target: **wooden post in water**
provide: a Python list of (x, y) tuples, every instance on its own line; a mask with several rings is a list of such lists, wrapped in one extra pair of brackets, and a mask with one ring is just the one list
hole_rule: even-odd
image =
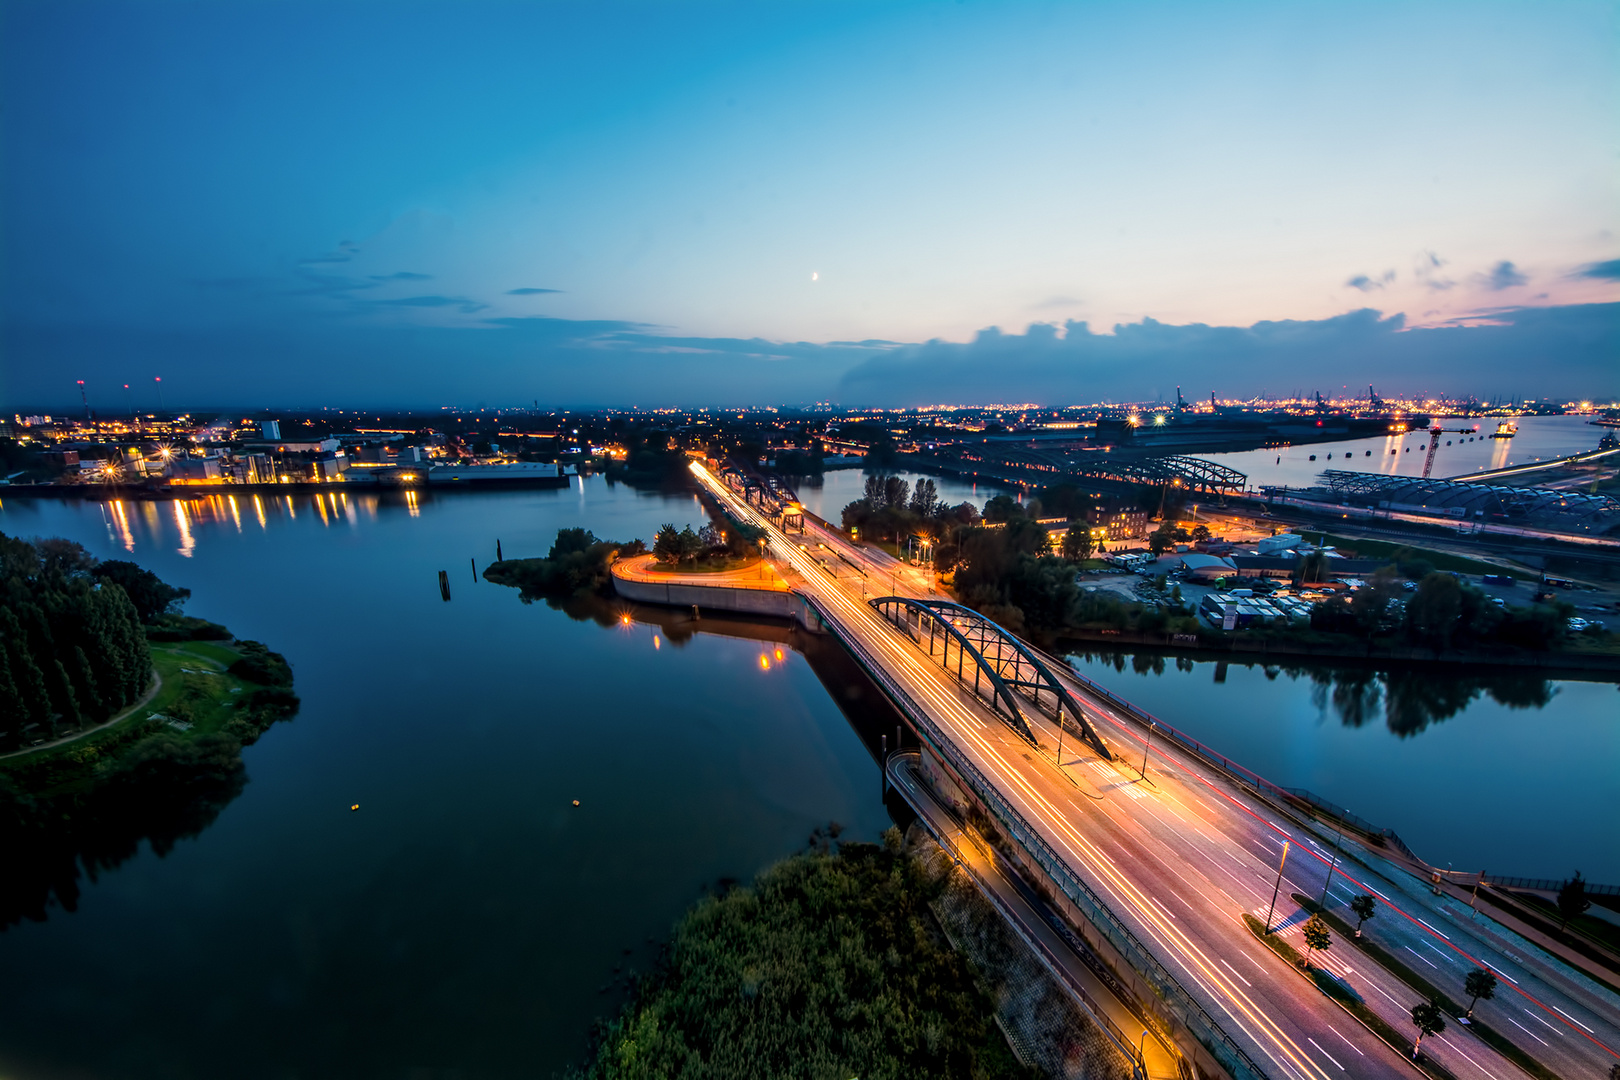
[(476, 583), (478, 579), (477, 577), (476, 564), (475, 558), (469, 558), (473, 582)]
[(451, 599), (451, 595), (448, 580), (448, 576), (447, 571), (442, 570), (438, 572), (439, 583), (442, 599), (448, 603)]
[(504, 561), (501, 545), (501, 541), (497, 538), (497, 562)]

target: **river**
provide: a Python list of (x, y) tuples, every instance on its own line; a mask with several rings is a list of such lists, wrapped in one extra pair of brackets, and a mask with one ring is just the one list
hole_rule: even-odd
[[(501, 542), (508, 557), (544, 553), (558, 528), (582, 524), (605, 538), (650, 537), (662, 522), (701, 524), (704, 513), (690, 494), (645, 494), (592, 477), (565, 490), (104, 502), (3, 498), (0, 532), (72, 538), (102, 558), (130, 558), (194, 592), (186, 608), (287, 654), (304, 708), (245, 752), (249, 784), (208, 829), (159, 858), (148, 849), (82, 885), (76, 908), (0, 930), (0, 1076), (547, 1077), (580, 1056), (592, 1021), (617, 1009), (629, 969), (646, 970), (679, 913), (722, 879), (743, 879), (804, 845), (811, 829), (836, 819), (855, 837), (873, 840), (890, 822), (874, 757), (878, 733), (837, 656), (806, 657), (784, 631), (610, 605), (565, 612), (475, 579)], [(1536, 690), (1502, 689), (1513, 709), (1480, 692), (1420, 729), (1396, 736), (1375, 707), (1351, 727), (1309, 679), (1235, 667), (1216, 685), (1210, 664), (1143, 677), (1093, 659), (1081, 669), (1281, 784), (1308, 787), (1396, 830), (1426, 858), (1471, 869), (1620, 880), (1613, 821), (1620, 818), (1614, 686), (1554, 681)], [(859, 492), (860, 472), (831, 473), (818, 492), (830, 514)], [(449, 571), (451, 601), (439, 597), (438, 571)], [(939, 483), (947, 500), (965, 497), (955, 481)]]
[[(1463, 479), (1480, 472), (1546, 461), (1596, 449), (1607, 429), (1590, 424), (1588, 415), (1516, 417), (1517, 434), (1509, 439), (1492, 438), (1497, 420), (1441, 418), (1437, 421), (1446, 429), (1469, 429), (1465, 435), (1449, 431), (1441, 436), (1432, 472), (1433, 477)], [(1421, 477), (1429, 440), (1427, 431), (1412, 431), (1403, 435), (1295, 445), (1280, 448), (1224, 453), (1193, 453), (1246, 473), (1249, 487), (1284, 485), (1297, 488), (1315, 485), (1321, 472), (1332, 469)]]

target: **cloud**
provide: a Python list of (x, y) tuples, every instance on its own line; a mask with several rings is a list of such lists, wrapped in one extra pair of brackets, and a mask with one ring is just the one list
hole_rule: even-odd
[(1355, 275), (1346, 281), (1345, 285), (1363, 292), (1370, 292), (1376, 290), (1381, 290), (1396, 279), (1396, 273), (1392, 268), (1376, 279), (1364, 274)]
[(1620, 391), (1620, 372), (1611, 361), (1620, 348), (1620, 304), (1494, 308), (1463, 324), (1409, 329), (1403, 316), (1364, 309), (1324, 320), (1260, 322), (1247, 327), (1165, 324), (1151, 319), (1115, 326), (1110, 334), (1095, 333), (1086, 322), (1069, 322), (1061, 329), (1035, 324), (1020, 336), (989, 327), (967, 343), (933, 341), (876, 352), (843, 376), (833, 399), (852, 405), (922, 405), (944, 401), (1006, 400), (1039, 402), (1054, 406), (1109, 400), (1148, 400), (1181, 384), (1193, 397), (1212, 390), (1236, 396), (1330, 389), (1369, 382), (1413, 392), (1456, 393), (1532, 392), (1538, 395), (1605, 395)]
[(392, 281), (423, 281), (431, 279), (431, 275), (405, 271), (400, 271), (386, 275), (371, 275), (372, 280), (381, 282)]
[[(74, 370), (93, 383), (129, 383), (131, 371), (162, 369), (187, 406), (228, 408), (309, 401), (310, 386), (319, 386), (319, 404), (417, 407), (537, 399), (551, 407), (784, 404), (836, 401), (852, 406), (915, 406), (951, 401), (1033, 401), (1056, 405), (1169, 398), (1179, 383), (1188, 397), (1333, 390), (1372, 382), (1386, 393), (1520, 394), (1568, 399), (1620, 395), (1620, 303), (1551, 307), (1495, 306), (1448, 325), (1410, 329), (1405, 319), (1366, 308), (1325, 320), (1260, 322), (1249, 326), (1172, 325), (1148, 319), (1099, 333), (1083, 322), (1034, 325), (1021, 334), (988, 327), (969, 342), (812, 342), (683, 335), (657, 325), (627, 321), (475, 316), (452, 325), (411, 320), (275, 320), (244, 334), (239, 324), (170, 327), (0, 320), (0, 349), (10, 362), (0, 392), (0, 411), (65, 405), (59, 371)], [(358, 310), (436, 312), (478, 305), (464, 297), (427, 295), (386, 301), (352, 298)], [(218, 365), (226, 353), (239, 362)]]
[(1620, 258), (1605, 261), (1590, 263), (1579, 268), (1570, 276), (1602, 280), (1620, 280)]
[(1484, 276), (1484, 283), (1491, 291), (1499, 291), (1527, 284), (1529, 278), (1519, 271), (1511, 261), (1504, 260), (1497, 263), (1488, 274)]
[(297, 265), (313, 265), (350, 262), (360, 251), (359, 246), (351, 241), (346, 240), (339, 243), (335, 251), (316, 257), (299, 260)]
[(518, 296), (524, 296), (561, 293), (561, 290), (545, 288), (522, 287), (508, 290), (507, 295)]
[(1417, 259), (1414, 269), (1415, 278), (1431, 291), (1444, 291), (1452, 288), (1457, 284), (1453, 280), (1439, 276), (1437, 271), (1448, 262), (1432, 251), (1426, 251)]
[(382, 306), (424, 308), (456, 307), (460, 312), (470, 314), (487, 309), (489, 305), (463, 297), (455, 297), (440, 295), (420, 295), (409, 297), (389, 299), (359, 301), (369, 306)]

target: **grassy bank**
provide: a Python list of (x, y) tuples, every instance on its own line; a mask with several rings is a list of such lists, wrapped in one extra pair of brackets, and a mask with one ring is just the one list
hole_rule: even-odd
[(144, 741), (155, 737), (171, 742), (195, 744), (224, 737), (239, 745), (251, 744), (271, 723), (291, 715), (298, 703), (291, 691), (291, 673), (283, 659), (255, 642), (185, 641), (151, 643), (150, 652), (161, 686), (152, 699), (120, 719), (67, 742), (0, 759), (0, 776), (33, 797), (48, 798), (87, 791), (114, 769)]
[(1343, 537), (1313, 529), (1297, 530), (1302, 535), (1321, 536), (1323, 544), (1336, 547), (1344, 554), (1366, 559), (1381, 559), (1393, 562), (1401, 561), (1422, 560), (1437, 570), (1475, 575), (1490, 574), (1509, 574), (1522, 581), (1535, 581), (1539, 576), (1531, 571), (1473, 559), (1468, 557), (1402, 543), (1360, 538)]
[(660, 970), (644, 980), (622, 1014), (605, 1025), (585, 1077), (595, 1080), (671, 1078), (813, 1080), (1026, 1077), (994, 1024), (994, 1006), (966, 961), (951, 949), (928, 907), (943, 887), (900, 850), (899, 832), (891, 830), (882, 846), (852, 843), (834, 851), (826, 842), (768, 869), (750, 886), (704, 900), (681, 921)]

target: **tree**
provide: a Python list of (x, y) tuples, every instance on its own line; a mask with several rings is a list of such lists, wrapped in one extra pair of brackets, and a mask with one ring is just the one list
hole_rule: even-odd
[(1489, 1000), (1494, 997), (1494, 992), (1498, 984), (1497, 978), (1490, 972), (1481, 968), (1471, 972), (1465, 977), (1464, 990), (1470, 997), (1470, 1003), (1464, 1019), (1471, 1018), (1476, 1002), (1481, 999)]
[(1329, 927), (1319, 914), (1313, 914), (1301, 929), (1308, 948), (1304, 963), (1305, 968), (1309, 968), (1311, 955), (1318, 950), (1326, 950), (1330, 948), (1332, 942)]
[(177, 609), (191, 594), (189, 589), (171, 586), (162, 581), (156, 574), (131, 562), (119, 560), (101, 562), (93, 571), (93, 576), (104, 582), (111, 582), (121, 586), (135, 607), (141, 622), (151, 624), (159, 616)]
[(1298, 583), (1302, 584), (1323, 581), (1327, 573), (1327, 557), (1322, 551), (1316, 551), (1301, 558), (1297, 567)]
[(1358, 919), (1355, 935), (1358, 939), (1361, 935), (1362, 924), (1376, 915), (1376, 900), (1371, 894), (1363, 894), (1354, 897), (1349, 904), (1351, 909)]
[(1149, 536), (1149, 550), (1155, 555), (1159, 555), (1172, 548), (1175, 543), (1174, 528), (1170, 522), (1166, 521)]
[(1422, 579), (1415, 594), (1409, 600), (1406, 607), (1406, 621), (1413, 636), (1439, 650), (1450, 643), (1462, 606), (1462, 590), (1456, 578), (1449, 573), (1431, 572)]
[(1212, 535), (1208, 526), (1204, 524), (1198, 524), (1191, 530), (1190, 537), (1193, 542), (1202, 542), (1210, 540)]
[(1578, 869), (1572, 878), (1562, 886), (1557, 896), (1557, 906), (1562, 918), (1561, 929), (1566, 928), (1569, 921), (1582, 914), (1591, 907), (1591, 901), (1585, 896), (1585, 883), (1581, 873)]
[(993, 497), (986, 502), (983, 513), (983, 520), (988, 523), (1004, 523), (1024, 516), (1024, 508), (1010, 495), (1002, 494)]
[(1418, 1054), (1422, 1038), (1428, 1035), (1442, 1033), (1445, 1028), (1443, 1009), (1436, 998), (1426, 1002), (1420, 1002), (1411, 1009), (1411, 1018), (1419, 1033), (1414, 1045), (1412, 1056), (1415, 1061)]
[(936, 483), (930, 478), (925, 477), (919, 479), (916, 484), (911, 499), (911, 510), (922, 517), (931, 517), (939, 505), (939, 501)]
[[(671, 523), (665, 523), (656, 533), (652, 550), (658, 562), (670, 566), (678, 565), (681, 559), (681, 541), (680, 534)], [(555, 544), (552, 552), (558, 551)], [(559, 532), (559, 544), (562, 538)]]
[(1060, 551), (1064, 559), (1073, 562), (1082, 562), (1091, 556), (1093, 543), (1089, 526), (1082, 524), (1077, 524), (1070, 527), (1063, 536), (1060, 545)]

